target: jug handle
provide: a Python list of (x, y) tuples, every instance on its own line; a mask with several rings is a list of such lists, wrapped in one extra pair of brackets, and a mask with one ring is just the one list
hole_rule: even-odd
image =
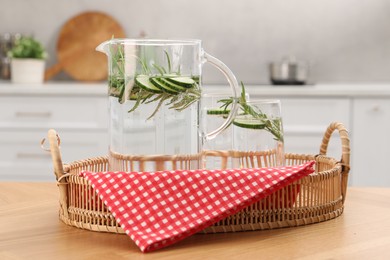
[(221, 126), (220, 126), (216, 129), (210, 132), (205, 134), (204, 137), (206, 140), (210, 140), (214, 138), (231, 124), (237, 112), (238, 106), (238, 99), (237, 94), (239, 87), (238, 81), (237, 80), (235, 76), (232, 72), (223, 62), (209, 54), (205, 52), (203, 52), (203, 57), (205, 62), (208, 62), (219, 70), (226, 78), (231, 88), (233, 96), (232, 96), (234, 101), (232, 104), (232, 106), (227, 118)]

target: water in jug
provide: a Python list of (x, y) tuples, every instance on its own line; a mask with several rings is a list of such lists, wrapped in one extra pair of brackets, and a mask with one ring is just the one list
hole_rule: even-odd
[(203, 50), (200, 40), (162, 40), (140, 39), (113, 39), (98, 45), (97, 50), (106, 54), (108, 58), (109, 133), (109, 170), (116, 171), (147, 171), (203, 168), (202, 146), (204, 142), (214, 138), (231, 124), (237, 109), (237, 102), (234, 102), (230, 112), (219, 126), (207, 133), (199, 130), (202, 122), (200, 110), (202, 93), (202, 67), (204, 63), (208, 62), (218, 68), (225, 76), (231, 89), (231, 96), (235, 101), (238, 84), (234, 75), (226, 65)]

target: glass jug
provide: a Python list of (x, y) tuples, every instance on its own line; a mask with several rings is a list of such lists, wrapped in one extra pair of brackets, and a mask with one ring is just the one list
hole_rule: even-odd
[(108, 56), (109, 114), (109, 171), (148, 171), (202, 168), (202, 145), (204, 141), (212, 139), (230, 125), (236, 113), (237, 105), (235, 101), (228, 117), (220, 126), (208, 133), (201, 132), (199, 126), (202, 121), (200, 117), (200, 101), (202, 94), (202, 66), (205, 62), (209, 62), (220, 70), (226, 77), (231, 89), (231, 96), (236, 100), (237, 81), (230, 69), (219, 60), (203, 51), (200, 40), (164, 40), (136, 39), (113, 39), (98, 45), (97, 50), (104, 53)]

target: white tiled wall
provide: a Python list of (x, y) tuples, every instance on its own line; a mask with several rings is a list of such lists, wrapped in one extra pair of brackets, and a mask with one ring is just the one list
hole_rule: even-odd
[[(234, 71), (238, 78), (248, 84), (268, 83), (267, 62), (274, 60), (278, 60), (285, 55), (295, 54), (300, 59), (311, 61), (311, 80), (323, 82), (356, 81), (363, 82), (390, 81), (390, 51), (390, 0), (295, 0), (291, 1), (281, 0), (191, 0), (77, 0), (0, 0), (0, 32), (15, 32), (34, 33), (36, 37), (42, 40), (48, 48), (50, 54), (49, 65), (56, 62), (55, 46), (61, 26), (71, 17), (83, 11), (90, 10), (104, 11), (116, 18), (124, 27), (128, 37), (136, 37), (144, 30), (149, 38), (199, 38), (204, 40), (204, 46), (207, 51), (224, 61)], [(209, 66), (205, 66), (205, 83), (224, 83), (223, 77)], [(66, 78), (66, 74), (59, 77)]]

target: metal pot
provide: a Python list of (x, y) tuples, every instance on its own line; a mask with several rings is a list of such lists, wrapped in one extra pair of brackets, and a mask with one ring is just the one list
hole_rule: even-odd
[(274, 62), (269, 64), (270, 78), (272, 84), (277, 85), (301, 85), (305, 84), (308, 76), (308, 66), (306, 62), (297, 62), (294, 58), (290, 57), (291, 58), (284, 59), (280, 62)]

